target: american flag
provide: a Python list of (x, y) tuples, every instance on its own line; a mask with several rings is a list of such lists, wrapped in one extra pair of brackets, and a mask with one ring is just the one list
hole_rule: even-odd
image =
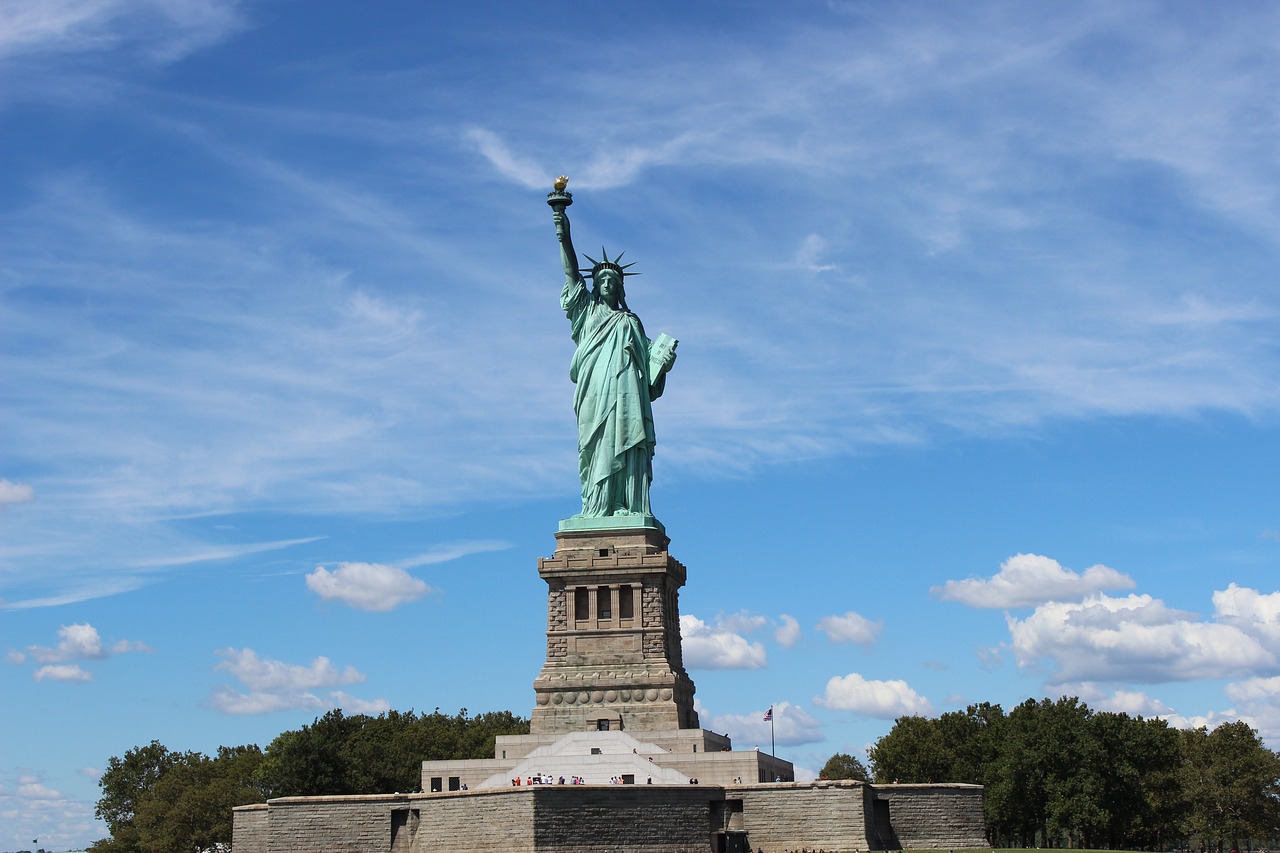
[(773, 717), (773, 709), (771, 706), (766, 712), (763, 718), (764, 721), (772, 721)]

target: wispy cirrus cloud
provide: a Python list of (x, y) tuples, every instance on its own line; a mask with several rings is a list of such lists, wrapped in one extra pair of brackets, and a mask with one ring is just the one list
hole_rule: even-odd
[(167, 0), (163, 3), (144, 0), (27, 0), (21, 3), (7, 3), (0, 7), (0, 58), (40, 53), (54, 54), (119, 51), (134, 48), (155, 61), (172, 61), (224, 38), (246, 24), (237, 0)]

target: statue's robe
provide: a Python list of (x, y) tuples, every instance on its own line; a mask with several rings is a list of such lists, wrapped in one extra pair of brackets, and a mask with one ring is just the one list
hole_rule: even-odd
[(596, 293), (588, 291), (582, 278), (567, 281), (560, 300), (569, 319), (576, 348), (570, 368), (570, 378), (575, 384), (574, 405), (579, 431), (579, 468), (583, 500), (582, 517), (651, 514), (649, 495), (655, 439), (651, 402), (661, 394), (665, 373), (655, 383), (650, 380), (650, 344), (639, 318), (625, 308), (625, 300), (616, 311)]

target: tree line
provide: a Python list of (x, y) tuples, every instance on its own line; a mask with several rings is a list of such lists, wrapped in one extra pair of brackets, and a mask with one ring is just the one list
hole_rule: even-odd
[(420, 789), (422, 760), (492, 758), (496, 735), (528, 734), (530, 721), (505, 711), (469, 716), (466, 708), (451, 716), (436, 711), (429, 714), (391, 711), (377, 716), (344, 714), (341, 710), (333, 710), (300, 729), (281, 733), (264, 750), (255, 745), (218, 748), (216, 755), (172, 751), (157, 740), (110, 758), (101, 779), (96, 815), (107, 824), (111, 837), (92, 844), (93, 853), (195, 853), (232, 843), (232, 807), (284, 796), (411, 792)]
[[(822, 768), (822, 777), (879, 782), (963, 782), (983, 785), (988, 838), (995, 847), (1067, 847), (1097, 849), (1249, 849), (1274, 843), (1280, 833), (1280, 756), (1265, 747), (1256, 731), (1243, 722), (1179, 731), (1160, 720), (1092, 710), (1076, 697), (1056, 700), (1028, 700), (1006, 714), (1000, 706), (983, 703), (933, 718), (903, 716), (868, 752), (870, 771), (855, 757), (838, 753)], [(282, 796), (411, 792), (420, 788), (421, 761), (492, 757), (496, 735), (529, 733), (529, 721), (508, 712), (441, 714), (438, 709), (430, 714), (392, 711), (374, 717), (333, 710), (300, 729), (279, 734), (264, 750), (255, 745), (218, 748), (216, 755), (172, 751), (156, 740), (109, 759), (95, 814), (107, 823), (111, 836), (90, 847), (96, 853), (194, 853), (231, 843), (232, 807)]]
[(1006, 714), (999, 705), (981, 703), (934, 718), (903, 716), (868, 752), (871, 774), (852, 756), (835, 755), (822, 772), (829, 778), (872, 778), (879, 783), (960, 782), (984, 785), (984, 807), (989, 839), (994, 847), (1052, 847), (1167, 850), (1175, 848), (1244, 850), (1272, 844), (1280, 835), (1280, 756), (1266, 747), (1255, 730), (1242, 721), (1221, 724), (1217, 728), (1175, 729), (1162, 720), (1092, 710), (1076, 697), (1025, 701)]

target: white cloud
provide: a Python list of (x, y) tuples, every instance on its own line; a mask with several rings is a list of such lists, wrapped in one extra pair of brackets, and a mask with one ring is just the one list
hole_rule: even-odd
[(334, 707), (338, 707), (351, 714), (379, 714), (390, 710), (390, 704), (386, 699), (380, 698), (369, 700), (363, 700), (342, 691), (335, 691), (329, 694)]
[(843, 710), (881, 719), (892, 719), (905, 715), (926, 715), (932, 713), (932, 707), (928, 700), (918, 694), (904, 680), (868, 680), (856, 672), (843, 676), (832, 677), (828, 682), (824, 694), (814, 699), (815, 703), (831, 710)]
[(67, 661), (98, 661), (113, 655), (134, 652), (151, 652), (151, 648), (139, 641), (119, 640), (106, 648), (97, 629), (89, 623), (75, 623), (58, 628), (59, 643), (54, 647), (35, 645), (29, 646), (24, 653), (10, 650), (6, 656), (9, 663), (22, 664), (29, 658), (42, 665), (33, 673), (36, 681), (83, 682), (92, 680), (92, 674), (78, 664), (68, 664)]
[(1095, 709), (1132, 715), (1140, 715), (1148, 718), (1166, 716), (1175, 713), (1173, 709), (1160, 700), (1140, 691), (1127, 690), (1123, 689), (1109, 690), (1094, 682), (1080, 682), (1049, 685), (1045, 686), (1046, 695), (1076, 696)]
[(721, 630), (734, 633), (749, 634), (758, 632), (769, 624), (768, 617), (757, 614), (752, 614), (746, 611), (738, 611), (738, 612), (726, 615), (717, 616), (716, 627)]
[(0, 834), (7, 849), (24, 849), (33, 838), (40, 838), (40, 846), (55, 850), (83, 849), (86, 839), (102, 837), (104, 826), (94, 819), (93, 799), (79, 800), (51, 785), (38, 773), (21, 772), (0, 780)]
[(776, 629), (774, 636), (776, 642), (784, 648), (793, 648), (802, 640), (802, 631), (797, 620), (788, 614), (780, 615), (781, 626)]
[(7, 505), (29, 502), (35, 499), (35, 490), (31, 485), (16, 483), (0, 477), (0, 509)]
[(691, 668), (716, 669), (758, 669), (766, 666), (766, 654), (763, 644), (752, 642), (720, 624), (711, 626), (694, 616), (685, 614), (680, 617), (684, 663)]
[(801, 269), (813, 273), (823, 272), (836, 269), (836, 265), (828, 263), (821, 263), (820, 260), (827, 247), (827, 241), (818, 234), (810, 234), (805, 237), (795, 255), (794, 264)]
[(1274, 652), (1280, 652), (1280, 591), (1267, 594), (1232, 583), (1224, 590), (1215, 591), (1212, 598), (1215, 618), (1225, 624), (1232, 625), (1261, 641)]
[(951, 580), (930, 590), (935, 597), (945, 601), (954, 601), (974, 607), (987, 608), (1018, 608), (1054, 601), (1079, 600), (1088, 595), (1105, 590), (1134, 588), (1136, 584), (1130, 577), (1104, 565), (1094, 565), (1080, 574), (1065, 568), (1055, 560), (1040, 555), (1019, 553), (1002, 563), (999, 571), (989, 579)]
[(408, 559), (397, 561), (395, 565), (404, 569), (450, 561), (474, 554), (508, 549), (512, 547), (510, 542), (498, 540), (469, 540), (442, 544)]
[(322, 710), (331, 706), (314, 694), (303, 691), (272, 693), (254, 691), (246, 693), (237, 691), (226, 686), (217, 689), (210, 698), (210, 703), (216, 710), (233, 715), (255, 715), (287, 710)]
[(502, 175), (529, 189), (544, 188), (549, 192), (554, 177), (538, 164), (527, 158), (515, 155), (498, 135), (484, 128), (472, 127), (465, 132), (464, 139), (475, 147), (490, 163)]
[(320, 566), (306, 576), (306, 586), (326, 601), (339, 601), (361, 610), (380, 612), (389, 611), (400, 605), (420, 598), (431, 591), (431, 587), (423, 581), (413, 577), (401, 568), (380, 564), (343, 562), (332, 573)]
[(281, 549), (317, 541), (324, 537), (308, 537), (304, 538), (228, 546), (206, 547), (199, 551), (175, 555), (167, 555), (137, 560), (132, 565), (139, 568), (178, 566), (217, 560), (228, 560), (247, 555)]
[(227, 659), (215, 665), (215, 670), (227, 672), (251, 689), (265, 691), (290, 690), (302, 690), (362, 683), (366, 677), (350, 665), (340, 670), (327, 657), (319, 656), (306, 666), (285, 663), (277, 660), (261, 659), (254, 650), (247, 648), (242, 649), (226, 648), (217, 653)]
[(1227, 721), (1237, 717), (1245, 719), (1255, 727), (1273, 749), (1280, 743), (1280, 676), (1251, 678), (1228, 684), (1224, 691), (1228, 699), (1237, 704), (1234, 710), (1223, 712), (1217, 712), (1214, 719), (1201, 725)]
[(61, 799), (64, 795), (59, 791), (49, 787), (40, 782), (30, 780), (19, 783), (16, 792), (17, 796), (26, 799), (33, 799), (46, 800)]
[(774, 716), (772, 723), (763, 719), (766, 708), (742, 714), (704, 715), (699, 711), (704, 727), (714, 731), (727, 733), (733, 741), (737, 749), (747, 748), (746, 743), (768, 747), (772, 735), (776, 743), (789, 746), (822, 742), (825, 737), (821, 723), (799, 706), (783, 701), (773, 704)]
[(1226, 695), (1233, 701), (1241, 703), (1249, 703), (1264, 702), (1280, 704), (1280, 675), (1269, 677), (1258, 677), (1228, 684), (1225, 689)]
[(1049, 660), (1057, 679), (1071, 681), (1134, 681), (1147, 683), (1230, 677), (1275, 668), (1277, 657), (1254, 638), (1233, 625), (1201, 622), (1192, 614), (1168, 608), (1163, 602), (1148, 595), (1130, 595), (1121, 599), (1099, 594), (1080, 603), (1053, 602), (1039, 606), (1026, 620), (1006, 616), (1011, 636), (1011, 647), (1020, 667), (1027, 668)]
[(79, 682), (86, 682), (92, 680), (92, 675), (77, 664), (50, 664), (38, 668), (34, 673), (34, 679), (38, 681)]
[(323, 698), (315, 690), (363, 683), (366, 676), (350, 666), (340, 669), (324, 656), (317, 657), (307, 666), (260, 658), (254, 650), (226, 648), (217, 652), (226, 659), (215, 666), (215, 670), (229, 672), (250, 690), (239, 691), (228, 685), (218, 687), (210, 697), (210, 705), (224, 713), (240, 715), (261, 714), (287, 710), (320, 710), (342, 707), (357, 713), (374, 713), (387, 710), (389, 706), (385, 699), (363, 700), (339, 690), (332, 690)]
[(141, 43), (146, 54), (160, 60), (174, 60), (239, 28), (242, 24), (235, 0), (170, 0), (138, 3), (133, 0), (25, 0), (0, 5), (0, 57), (41, 52), (64, 53), (110, 50), (125, 44)]
[(51, 663), (73, 659), (88, 660), (102, 659), (106, 656), (99, 633), (91, 624), (85, 623), (60, 626), (57, 633), (62, 639), (56, 648), (41, 646), (29, 646), (28, 651), (39, 663)]
[(817, 624), (816, 629), (826, 634), (832, 643), (851, 643), (857, 645), (872, 645), (883, 628), (883, 621), (874, 622), (853, 611), (849, 611), (843, 615), (822, 617)]

